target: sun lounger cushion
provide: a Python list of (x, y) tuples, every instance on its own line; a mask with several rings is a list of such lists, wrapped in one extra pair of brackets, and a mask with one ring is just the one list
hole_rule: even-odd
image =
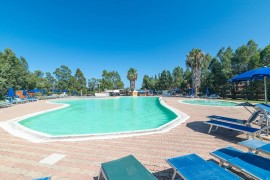
[(267, 143), (259, 140), (251, 139), (252, 140), (248, 140), (240, 142), (239, 143), (239, 144), (249, 148), (249, 149), (254, 150), (257, 152), (260, 152), (265, 153), (269, 155), (270, 155), (270, 143)]
[(205, 162), (207, 163), (192, 166), (186, 167), (179, 169), (179, 173), (181, 173), (184, 178), (185, 176), (185, 179), (196, 180), (200, 180), (204, 179), (211, 180), (221, 179), (224, 180), (229, 180), (240, 179), (240, 178), (226, 170), (219, 166), (213, 162)]
[(227, 122), (240, 124), (243, 125), (248, 121), (244, 120), (243, 120), (232, 118), (220, 116), (213, 115), (208, 117), (215, 120)]
[(267, 145), (261, 146), (262, 147), (258, 148), (259, 150), (265, 152), (263, 153), (267, 153), (270, 154), (270, 144), (265, 144)]
[(226, 147), (228, 148), (223, 148), (210, 153), (212, 155), (234, 167), (250, 175), (255, 178), (262, 179), (270, 179), (270, 159), (259, 156), (253, 153), (249, 152), (246, 153), (231, 147)]
[(260, 147), (263, 147), (261, 146), (268, 144), (262, 141), (253, 139), (250, 139), (248, 140), (237, 143), (239, 144), (252, 149), (254, 150)]
[(229, 146), (230, 147), (220, 149), (215, 151), (211, 153), (210, 154), (214, 156), (219, 158), (220, 159), (225, 161), (229, 159), (231, 159), (237, 157), (243, 156), (245, 153), (240, 150), (234, 148)]
[(176, 169), (183, 168), (181, 167), (193, 166), (193, 165), (205, 163), (205, 160), (198, 156), (199, 155), (194, 154), (190, 154), (188, 155), (182, 156), (171, 158), (166, 160), (170, 165)]
[(178, 172), (178, 173), (182, 178), (196, 180), (207, 179), (211, 180), (212, 179), (221, 179), (225, 180), (240, 179), (239, 177), (220, 167), (216, 164), (215, 163), (206, 161), (197, 155), (195, 154), (190, 154), (188, 155), (172, 158), (165, 160), (174, 168), (175, 172), (172, 179), (176, 178), (175, 177), (175, 173)]
[(130, 155), (119, 159), (104, 163), (101, 164), (101, 171), (103, 175), (106, 179), (113, 180), (134, 180), (138, 179), (151, 180), (156, 180), (157, 178), (146, 169), (133, 155)]
[(261, 129), (251, 127), (243, 126), (235, 124), (224, 122), (219, 121), (215, 120), (208, 120), (210, 121), (205, 121), (206, 124), (208, 124), (216, 126), (225, 128), (234, 130), (242, 132), (250, 133), (254, 133), (260, 130)]

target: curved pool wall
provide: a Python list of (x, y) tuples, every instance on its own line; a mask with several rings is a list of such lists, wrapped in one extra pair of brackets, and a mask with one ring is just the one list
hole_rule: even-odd
[[(44, 111), (26, 115), (21, 117), (0, 123), (0, 126), (11, 134), (15, 136), (23, 138), (31, 141), (32, 142), (39, 143), (51, 141), (81, 141), (95, 139), (108, 139), (113, 138), (128, 137), (158, 133), (162, 133), (167, 132), (171, 129), (174, 128), (189, 118), (188, 115), (174, 108), (167, 105), (165, 101), (161, 98), (158, 99), (161, 105), (170, 110), (178, 116), (169, 122), (159, 127), (155, 128), (141, 130), (129, 131), (115, 132), (111, 133), (93, 134), (83, 134), (63, 135), (59, 135), (55, 136), (33, 130), (22, 125), (19, 122), (31, 117), (53, 111), (68, 107), (68, 104), (60, 103), (64, 105), (63, 106), (56, 108)], [(54, 103), (56, 102), (47, 101), (47, 103)], [(112, 99), (110, 98), (101, 98), (104, 99)], [(148, 98), (147, 96), (143, 98)]]
[(190, 99), (186, 100), (180, 100), (179, 102), (183, 103), (184, 104), (195, 105), (204, 106), (221, 107), (237, 107), (238, 103), (237, 103), (230, 101), (217, 100), (209, 99)]
[(59, 103), (65, 103), (70, 105), (69, 107), (59, 110), (39, 115), (20, 121), (20, 124), (28, 128), (54, 136), (85, 134), (93, 134), (112, 133), (128, 131), (136, 131), (157, 128), (169, 122), (177, 117), (175, 113), (160, 104), (158, 97), (150, 97), (146, 98), (142, 97), (123, 97), (119, 98), (113, 98), (105, 100), (99, 99), (95, 99), (89, 100), (85, 99), (77, 100), (66, 100), (64, 101), (58, 100), (54, 102)]

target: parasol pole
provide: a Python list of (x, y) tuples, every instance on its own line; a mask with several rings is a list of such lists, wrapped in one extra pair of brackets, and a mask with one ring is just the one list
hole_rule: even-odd
[(264, 76), (264, 82), (265, 96), (265, 104), (267, 104), (267, 78), (268, 77)]

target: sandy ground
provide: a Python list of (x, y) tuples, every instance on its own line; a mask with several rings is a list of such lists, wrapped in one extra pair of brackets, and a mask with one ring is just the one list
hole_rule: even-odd
[[(228, 146), (232, 146), (246, 151), (247, 149), (240, 147), (237, 143), (247, 138), (243, 135), (226, 129), (221, 129), (208, 135), (209, 126), (202, 122), (209, 120), (208, 116), (215, 115), (246, 119), (251, 115), (244, 107), (214, 107), (190, 105), (179, 103), (180, 98), (166, 97), (164, 99), (167, 104), (191, 116), (187, 121), (166, 133), (114, 139), (100, 140), (94, 140), (75, 142), (58, 142), (34, 143), (11, 135), (0, 127), (0, 179), (28, 179), (45, 176), (52, 176), (52, 179), (95, 179), (97, 178), (101, 163), (116, 159), (127, 155), (132, 154), (148, 169), (159, 179), (170, 179), (172, 175), (172, 170), (165, 160), (167, 158), (183, 155), (190, 153), (196, 153), (206, 160), (215, 160), (209, 154), (212, 150)], [(0, 123), (24, 115), (54, 108), (61, 106), (57, 104), (49, 104), (44, 100), (41, 101), (16, 105), (6, 108), (0, 108)], [(50, 165), (39, 163), (39, 161), (54, 153), (67, 155), (55, 164)]]

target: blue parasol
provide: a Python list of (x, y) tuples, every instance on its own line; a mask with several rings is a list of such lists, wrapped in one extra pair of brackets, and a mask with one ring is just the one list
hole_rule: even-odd
[(206, 96), (208, 96), (209, 92), (208, 86), (206, 89)]
[(265, 103), (267, 103), (267, 78), (270, 78), (270, 68), (265, 66), (254, 70), (252, 70), (248, 71), (238, 75), (230, 79), (229, 82), (233, 82), (246, 81), (263, 80), (264, 80), (265, 98)]
[(14, 97), (15, 95), (13, 88), (9, 87), (11, 88), (8, 88), (7, 98), (8, 97)]
[(27, 93), (25, 89), (23, 91), (23, 96), (27, 96)]

